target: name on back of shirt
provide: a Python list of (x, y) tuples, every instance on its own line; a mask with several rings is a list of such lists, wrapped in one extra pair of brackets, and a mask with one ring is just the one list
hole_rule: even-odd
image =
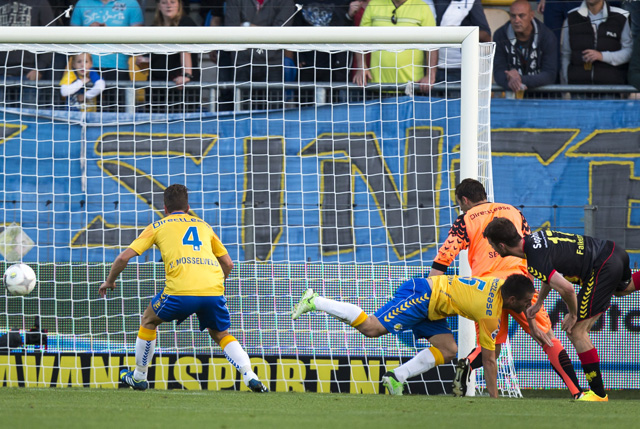
[(195, 222), (206, 223), (202, 220), (197, 218), (190, 217), (192, 218), (186, 218), (180, 217), (176, 218), (170, 217), (172, 218), (168, 218), (162, 219), (157, 221), (152, 224), (154, 229), (158, 228), (159, 227), (168, 222), (178, 222), (191, 223)]

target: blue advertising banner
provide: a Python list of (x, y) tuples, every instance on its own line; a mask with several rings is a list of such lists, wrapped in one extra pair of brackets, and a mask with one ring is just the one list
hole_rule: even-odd
[[(111, 259), (136, 236), (140, 229), (163, 216), (161, 191), (172, 182), (183, 182), (190, 188), (192, 210), (218, 229), (234, 260), (342, 263), (430, 263), (436, 248), (420, 243), (442, 241), (455, 211), (433, 209), (451, 195), (440, 192), (456, 179), (440, 173), (447, 165), (454, 171), (458, 161), (458, 122), (447, 119), (458, 116), (458, 103), (417, 103), (407, 98), (398, 102), (333, 106), (278, 112), (209, 116), (138, 115), (58, 112), (33, 116), (5, 111), (2, 144), (4, 186), (0, 225), (18, 222), (37, 246), (23, 258), (28, 262), (100, 262)], [(495, 199), (522, 207), (531, 225), (583, 233), (586, 204), (597, 206), (594, 235), (614, 240), (632, 253), (632, 264), (637, 264), (640, 245), (640, 183), (636, 171), (640, 141), (640, 108), (632, 101), (563, 101), (494, 100), (492, 108), (492, 138)]]
[[(240, 274), (227, 285), (230, 307), (243, 324), (278, 336), (278, 348), (292, 347), (290, 321), (257, 317), (260, 304), (250, 308), (242, 292), (255, 284), (256, 296), (277, 296), (280, 307), (272, 313), (286, 314), (292, 296), (312, 284), (333, 285), (337, 297), (369, 297), (371, 287), (378, 298), (360, 301), (367, 312), (379, 307), (401, 280), (384, 271), (389, 264), (419, 274), (430, 265), (437, 249), (433, 243), (442, 243), (456, 214), (450, 190), (458, 180), (455, 172), (459, 164), (459, 103), (450, 101), (402, 98), (386, 103), (322, 106), (287, 111), (208, 115), (162, 115), (4, 110), (2, 116), (0, 214), (0, 253), (6, 251), (7, 233), (15, 223), (34, 245), (21, 259), (26, 262), (54, 265), (40, 271), (38, 296), (54, 298), (59, 306), (75, 307), (61, 293), (71, 293), (76, 279), (92, 275), (88, 288), (102, 281), (104, 271), (68, 275), (62, 287), (60, 264), (71, 262), (72, 267), (109, 263), (146, 225), (164, 217), (162, 191), (171, 183), (184, 183), (190, 190), (191, 212), (209, 222), (219, 234)], [(521, 207), (531, 226), (581, 233), (588, 222), (597, 237), (612, 239), (629, 251), (633, 268), (640, 259), (640, 107), (637, 101), (493, 100), (491, 122), (495, 199)], [(607, 388), (640, 388), (637, 355), (640, 326), (637, 297), (616, 299), (591, 335), (601, 353)], [(516, 367), (524, 387), (562, 387), (541, 350), (523, 331), (512, 326), (512, 342)], [(162, 275), (160, 262), (142, 280), (140, 268), (130, 276), (149, 289), (140, 298), (152, 297)], [(555, 292), (545, 302), (556, 329), (563, 313), (563, 306)], [(58, 334), (77, 336), (76, 325), (60, 323)], [(138, 262), (159, 262), (160, 253), (147, 251)], [(575, 363), (577, 358), (564, 333), (556, 332)], [(256, 267), (268, 271), (267, 275), (245, 274)], [(49, 310), (34, 304), (34, 314)], [(57, 307), (49, 317), (55, 319), (63, 307)], [(413, 353), (413, 349), (401, 346), (403, 354)], [(274, 263), (255, 266), (252, 261)], [(264, 346), (259, 340), (246, 343)]]

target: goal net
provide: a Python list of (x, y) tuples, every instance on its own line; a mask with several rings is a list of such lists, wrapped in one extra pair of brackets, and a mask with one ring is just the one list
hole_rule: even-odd
[[(489, 110), (493, 46), (477, 43), (477, 28), (188, 28), (0, 28), (0, 51), (7, 57), (0, 101), (3, 128), (0, 221), (0, 270), (19, 260), (33, 266), (39, 280), (35, 290), (24, 298), (0, 292), (0, 330), (21, 343), (0, 345), (0, 380), (4, 385), (118, 387), (118, 370), (134, 364), (134, 344), (143, 310), (164, 285), (164, 266), (155, 248), (133, 260), (118, 279), (118, 288), (102, 300), (97, 292), (116, 256), (149, 224), (164, 217), (162, 191), (171, 183), (184, 183), (190, 190), (191, 213), (212, 224), (236, 265), (225, 285), (232, 333), (249, 353), (256, 372), (275, 391), (382, 392), (381, 376), (429, 344), (410, 334), (369, 339), (324, 314), (311, 314), (293, 322), (289, 313), (305, 289), (311, 287), (325, 296), (355, 303), (370, 314), (387, 302), (405, 279), (426, 274), (457, 213), (453, 189), (462, 177), (477, 177), (491, 190)], [(193, 317), (180, 324), (166, 323), (158, 328), (158, 347), (148, 376), (153, 388), (245, 389), (231, 365)], [(378, 74), (410, 69), (411, 80), (353, 85), (352, 58), (360, 55), (374, 65), (381, 50), (396, 63), (377, 69)], [(449, 68), (444, 79), (424, 91), (416, 82), (429, 54), (441, 48), (461, 48), (463, 57), (439, 53)], [(449, 393), (454, 370), (448, 363), (411, 381), (410, 392)], [(38, 82), (25, 77), (26, 64), (11, 65), (8, 58), (35, 59), (43, 66)], [(114, 55), (125, 68), (118, 71), (97, 68)], [(88, 58), (90, 53), (94, 71), (87, 73), (76, 67)], [(514, 373), (500, 376), (513, 386)], [(457, 318), (449, 323), (459, 337)], [(183, 61), (190, 54), (191, 67)]]

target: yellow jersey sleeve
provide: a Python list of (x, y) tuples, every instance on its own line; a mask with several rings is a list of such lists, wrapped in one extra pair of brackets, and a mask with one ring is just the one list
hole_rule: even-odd
[(228, 253), (221, 241), (215, 233), (216, 232), (212, 232), (212, 238), (211, 243), (213, 252), (216, 257), (220, 257), (225, 255)]
[(479, 345), (483, 348), (490, 350), (495, 350), (495, 340), (499, 330), (500, 326), (500, 320), (501, 312), (496, 312), (497, 317), (499, 318), (493, 317), (481, 319), (478, 321), (479, 329)]
[(139, 255), (140, 255), (153, 246), (154, 242), (154, 231), (152, 225), (148, 225), (138, 237), (133, 241), (129, 247), (133, 250)]

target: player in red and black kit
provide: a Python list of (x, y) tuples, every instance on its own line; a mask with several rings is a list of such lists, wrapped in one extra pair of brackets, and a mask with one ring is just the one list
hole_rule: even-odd
[[(516, 256), (527, 260), (528, 271), (542, 282), (538, 300), (527, 312), (528, 317), (535, 314), (540, 308), (551, 287), (557, 291), (567, 305), (569, 310), (562, 323), (562, 328), (566, 333), (576, 350), (591, 390), (585, 393), (579, 400), (586, 401), (609, 401), (604, 389), (598, 353), (589, 336), (589, 332), (594, 324), (609, 307), (613, 295), (626, 295), (640, 288), (640, 272), (631, 275), (629, 263), (629, 256), (625, 250), (611, 241), (598, 239), (591, 237), (548, 230), (536, 232), (528, 236), (521, 237), (511, 221), (504, 218), (495, 218), (485, 228), (484, 235), (497, 253), (502, 257)], [(581, 285), (577, 297), (572, 283)]]

